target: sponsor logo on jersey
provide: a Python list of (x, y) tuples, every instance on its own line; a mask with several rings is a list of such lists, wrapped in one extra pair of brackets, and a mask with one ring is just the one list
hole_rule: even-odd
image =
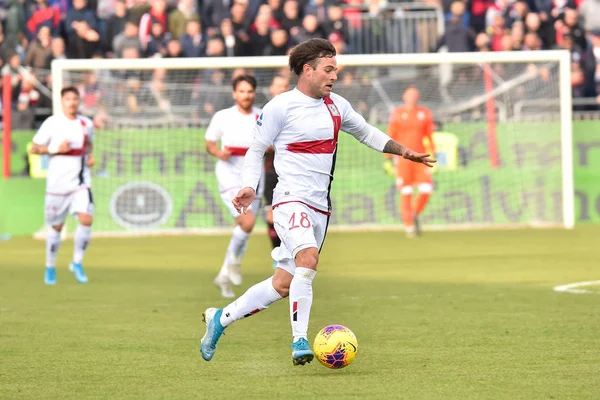
[(257, 121), (256, 122), (258, 126), (262, 126), (263, 114), (262, 112), (258, 117)]
[(335, 104), (331, 103), (329, 104), (327, 104), (327, 105), (332, 116), (340, 116), (339, 110), (337, 108)]
[(165, 223), (171, 215), (173, 207), (173, 203), (169, 194), (163, 187), (151, 182), (131, 182), (121, 186), (112, 194), (110, 202), (110, 212), (114, 221), (124, 228), (129, 229), (149, 229), (157, 227)]

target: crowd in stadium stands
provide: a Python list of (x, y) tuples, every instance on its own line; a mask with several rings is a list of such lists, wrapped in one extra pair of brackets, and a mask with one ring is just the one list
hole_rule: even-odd
[[(120, 57), (125, 58), (158, 57), (192, 57), (285, 55), (294, 44), (315, 37), (325, 37), (332, 41), (340, 53), (353, 52), (348, 46), (349, 28), (357, 23), (360, 13), (376, 14), (386, 6), (378, 0), (0, 0), (0, 63), (2, 76), (10, 74), (13, 89), (14, 109), (22, 111), (36, 106), (50, 107), (49, 90), (51, 83), (49, 76), (36, 75), (36, 70), (48, 70), (53, 59), (69, 58), (76, 59)], [(424, 2), (442, 9), (445, 17), (445, 31), (433, 52), (445, 46), (449, 52), (466, 51), (537, 50), (560, 48), (570, 50), (572, 57), (572, 82), (574, 97), (594, 97), (600, 94), (600, 0), (424, 0)]]

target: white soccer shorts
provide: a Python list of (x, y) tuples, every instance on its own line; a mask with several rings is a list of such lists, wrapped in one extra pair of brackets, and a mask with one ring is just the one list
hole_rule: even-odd
[[(220, 191), (221, 197), (223, 202), (229, 211), (231, 216), (235, 219), (241, 215), (235, 208), (232, 201), (241, 189), (241, 187), (234, 187)], [(256, 199), (251, 203), (251, 206), (247, 209), (253, 212), (256, 217), (260, 207), (261, 198), (256, 195)]]
[(68, 214), (77, 215), (75, 214), (81, 213), (93, 215), (94, 208), (93, 197), (91, 189), (84, 187), (67, 194), (57, 194), (47, 193), (45, 197), (45, 216), (46, 224), (52, 226), (63, 224)]
[[(240, 215), (232, 204), (233, 199), (241, 189), (241, 176), (239, 171), (224, 167), (225, 166), (220, 166), (215, 171), (222, 201), (228, 209), (230, 214), (234, 219), (240, 216)], [(264, 181), (261, 177), (257, 190), (256, 198), (248, 209), (257, 217), (260, 209), (260, 205), (263, 194)]]
[(294, 275), (296, 266), (294, 260), (298, 252), (305, 249), (314, 247), (320, 250), (323, 244), (326, 234), (329, 216), (310, 207), (300, 202), (291, 202), (275, 205), (273, 211), (273, 220), (276, 231), (283, 244), (272, 251), (272, 256), (274, 260), (278, 261), (278, 267), (281, 268)]

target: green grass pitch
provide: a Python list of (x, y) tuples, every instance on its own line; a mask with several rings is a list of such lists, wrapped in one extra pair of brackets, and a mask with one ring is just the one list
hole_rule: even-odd
[[(202, 360), (197, 346), (204, 331), (200, 313), (207, 307), (226, 305), (211, 282), (220, 265), (227, 242), (227, 237), (173, 237), (93, 240), (85, 261), (90, 284), (78, 285), (66, 267), (73, 249), (70, 240), (63, 243), (59, 257), (58, 286), (43, 286), (44, 243), (22, 238), (0, 243), (0, 399), (490, 399), (597, 399), (600, 394), (600, 294), (555, 293), (554, 285), (600, 279), (599, 228), (587, 227), (573, 230), (537, 230), (431, 233), (410, 242), (400, 233), (329, 233), (314, 287), (315, 297), (309, 335), (313, 335), (326, 324), (339, 323), (350, 327), (358, 337), (359, 353), (354, 363), (344, 370), (330, 370), (315, 362), (305, 367), (292, 367), (288, 305), (285, 300), (251, 318), (232, 325), (220, 343), (215, 358), (209, 364)], [(239, 292), (272, 273), (267, 236), (253, 236), (244, 262), (245, 282)]]

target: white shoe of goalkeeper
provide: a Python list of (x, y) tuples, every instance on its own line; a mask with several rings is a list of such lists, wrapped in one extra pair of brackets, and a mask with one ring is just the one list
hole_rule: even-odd
[(215, 278), (213, 282), (219, 289), (223, 298), (234, 298), (235, 294), (232, 289), (231, 284), (229, 281), (229, 277), (225, 276), (220, 276), (220, 275)]
[(241, 260), (238, 258), (230, 257), (227, 261), (227, 275), (231, 283), (236, 286), (240, 286), (242, 284), (241, 265)]

